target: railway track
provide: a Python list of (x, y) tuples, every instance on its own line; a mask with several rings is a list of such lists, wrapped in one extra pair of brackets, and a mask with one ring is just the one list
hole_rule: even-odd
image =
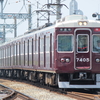
[(63, 89), (61, 90), (62, 89), (58, 90), (53, 89), (55, 90), (51, 89), (49, 90), (53, 91), (57, 91), (58, 93), (62, 93), (63, 95), (68, 96), (77, 100), (100, 100), (100, 95), (98, 94), (92, 93), (94, 94), (88, 93), (82, 93), (82, 91), (80, 92), (75, 92), (75, 90), (72, 91), (68, 90), (64, 90)]
[(78, 100), (100, 100), (100, 96), (98, 95), (85, 93), (73, 92), (67, 92), (67, 95), (71, 97), (76, 98)]
[[(49, 89), (51, 91), (59, 93), (59, 94), (62, 94), (62, 95), (68, 96), (77, 100), (100, 100), (100, 92), (95, 91), (91, 93), (91, 91), (88, 91), (88, 93), (82, 93), (82, 89), (81, 92), (74, 92), (78, 90), (72, 90), (70, 91), (70, 89), (69, 90), (65, 90), (65, 89), (59, 89), (54, 87), (47, 87), (47, 86), (42, 86), (42, 85), (39, 85), (40, 88), (42, 86), (42, 88)], [(38, 86), (37, 84), (36, 86)], [(95, 94), (97, 92), (97, 94)], [(84, 92), (84, 90), (83, 91)], [(87, 92), (87, 91), (86, 91)]]
[(17, 91), (5, 86), (0, 84), (0, 100), (36, 100), (36, 99), (26, 95)]
[[(38, 83), (29, 82), (27, 81), (23, 81), (24, 83), (31, 84), (34, 86), (45, 89), (58, 94), (61, 95), (73, 98), (77, 100), (100, 100), (100, 95), (99, 96), (97, 92), (97, 95), (96, 92), (92, 93), (94, 92), (90, 93), (91, 91), (90, 92), (88, 91), (89, 92), (82, 90), (84, 91), (80, 91), (80, 89), (77, 93), (76, 91), (78, 90), (72, 90), (68, 89), (70, 90), (59, 89), (54, 87), (50, 87), (49, 85), (49, 87)], [(21, 99), (22, 100), (37, 100), (35, 99), (28, 99), (27, 97), (23, 97), (23, 95), (18, 93), (19, 94), (15, 94), (13, 98), (18, 98), (19, 99), (17, 100), (19, 100), (20, 100), (19, 98), (22, 98)], [(21, 80), (19, 81), (17, 82), (19, 82), (23, 83), (22, 82)], [(5, 100), (11, 100), (11, 99), (4, 99)], [(18, 99), (12, 99), (13, 100), (16, 100)], [(48, 100), (46, 99), (45, 99), (43, 100)], [(98, 93), (100, 94), (100, 92)], [(65, 100), (64, 98), (63, 100)], [(23, 98), (25, 99), (22, 99)]]

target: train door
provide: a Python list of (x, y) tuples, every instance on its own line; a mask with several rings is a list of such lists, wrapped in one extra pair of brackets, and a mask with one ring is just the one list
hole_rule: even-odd
[(76, 50), (75, 55), (75, 67), (73, 67), (77, 70), (87, 70), (91, 69), (91, 63), (90, 58), (91, 60), (91, 56), (90, 52), (91, 54), (90, 49), (91, 49), (90, 46), (91, 45), (90, 42), (91, 44), (90, 39), (91, 31), (88, 29), (83, 29), (85, 30), (81, 29), (76, 29), (75, 32), (75, 39), (76, 37), (75, 42), (75, 46), (76, 44), (75, 48), (75, 52)]

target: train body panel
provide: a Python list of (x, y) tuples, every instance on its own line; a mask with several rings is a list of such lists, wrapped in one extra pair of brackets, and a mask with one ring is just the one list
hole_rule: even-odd
[(37, 29), (37, 31), (32, 30), (28, 32), (29, 34), (24, 35), (16, 38), (8, 42), (1, 45), (0, 48), (0, 73), (7, 73), (11, 73), (9, 74), (11, 77), (12, 71), (14, 75), (15, 72), (15, 77), (17, 72), (17, 77), (24, 73), (31, 81), (37, 74), (38, 78), (37, 79), (51, 85), (58, 84), (59, 88), (81, 88), (79, 87), (86, 88), (100, 88), (99, 81), (100, 83), (100, 50), (99, 46), (97, 49), (98, 44), (96, 44), (100, 42), (100, 21), (94, 21), (88, 20), (85, 16), (77, 15), (72, 15), (57, 21), (54, 25), (41, 29)]

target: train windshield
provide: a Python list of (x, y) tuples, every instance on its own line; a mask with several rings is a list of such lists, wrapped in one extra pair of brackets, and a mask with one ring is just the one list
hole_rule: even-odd
[(100, 52), (100, 35), (93, 35), (93, 51), (96, 52)]
[(87, 52), (88, 50), (88, 35), (83, 34), (79, 34), (78, 36), (77, 34), (77, 48), (78, 46), (77, 51), (80, 52)]
[(72, 35), (58, 35), (58, 40), (57, 38), (58, 42), (57, 50), (62, 52), (71, 51), (72, 51)]

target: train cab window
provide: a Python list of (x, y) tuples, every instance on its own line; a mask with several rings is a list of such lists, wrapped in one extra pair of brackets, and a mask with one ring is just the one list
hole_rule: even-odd
[(77, 35), (77, 48), (78, 46), (77, 51), (80, 52), (87, 52), (88, 50), (88, 35), (84, 35), (81, 34)]
[(93, 51), (96, 52), (100, 52), (100, 35), (93, 35)]
[(65, 52), (69, 51), (67, 52), (72, 51), (72, 35), (58, 35), (58, 40), (57, 38), (58, 42), (58, 47), (57, 48), (59, 49), (56, 49), (60, 52)]

